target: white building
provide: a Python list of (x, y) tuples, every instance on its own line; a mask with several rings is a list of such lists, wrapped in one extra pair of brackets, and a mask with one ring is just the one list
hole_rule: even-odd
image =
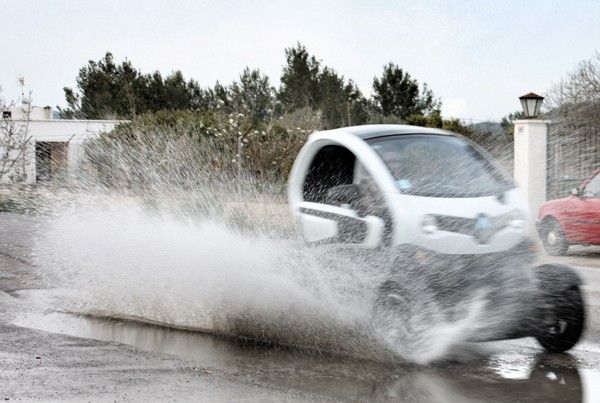
[[(28, 105), (24, 104), (2, 111), (2, 119), (18, 128), (23, 128), (28, 124), (28, 133), (31, 138), (25, 151), (13, 170), (20, 172), (20, 183), (32, 184), (36, 182), (50, 180), (60, 172), (64, 173), (75, 172), (83, 156), (83, 144), (85, 140), (111, 130), (121, 121), (113, 120), (87, 120), (55, 119), (54, 112), (51, 107), (31, 107), (28, 121), (27, 116)], [(6, 173), (0, 180), (3, 184), (14, 180), (10, 173)]]

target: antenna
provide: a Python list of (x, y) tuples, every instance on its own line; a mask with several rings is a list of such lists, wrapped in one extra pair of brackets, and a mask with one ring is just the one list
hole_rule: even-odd
[(19, 76), (18, 81), (21, 88), (21, 97), (24, 98), (24, 92), (25, 80), (23, 76)]
[(25, 79), (23, 76), (19, 76), (18, 81), (21, 88), (21, 96), (20, 98), (23, 105), (23, 106), (28, 105), (29, 107), (30, 103), (30, 99), (27, 97), (26, 97), (24, 92), (25, 90)]

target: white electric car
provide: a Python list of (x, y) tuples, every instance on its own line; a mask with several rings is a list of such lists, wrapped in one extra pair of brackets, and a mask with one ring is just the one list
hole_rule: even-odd
[[(475, 341), (533, 336), (549, 351), (566, 351), (578, 341), (584, 326), (584, 307), (578, 274), (564, 265), (532, 266), (532, 245), (528, 238), (528, 210), (513, 182), (482, 149), (460, 135), (443, 130), (401, 125), (366, 125), (313, 133), (297, 156), (289, 180), (289, 203), (301, 226), (305, 240), (314, 245), (329, 244), (364, 253), (393, 253), (389, 279), (380, 285), (375, 304), (374, 316), (384, 322), (394, 310), (404, 310), (414, 299), (414, 279), (419, 278), (422, 285), (439, 296), (440, 303), (451, 308), (458, 303), (457, 298), (466, 298), (477, 289), (490, 289), (489, 315), (502, 316), (502, 320), (477, 332)], [(507, 321), (506, 306), (517, 308)]]

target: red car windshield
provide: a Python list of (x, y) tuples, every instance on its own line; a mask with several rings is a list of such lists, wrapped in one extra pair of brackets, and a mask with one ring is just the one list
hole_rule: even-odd
[(600, 171), (596, 176), (591, 179), (585, 186), (583, 193), (584, 198), (585, 197), (600, 198)]

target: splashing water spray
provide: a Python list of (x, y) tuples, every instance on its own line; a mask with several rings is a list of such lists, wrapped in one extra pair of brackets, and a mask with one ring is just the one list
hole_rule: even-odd
[[(480, 152), (458, 137), (413, 127), (410, 136), (402, 126), (366, 126), (359, 134), (341, 130), (313, 134), (299, 155), (289, 178), (289, 207), (282, 199), (283, 185), (219, 169), (215, 145), (196, 147), (165, 132), (121, 141), (96, 140), (87, 145), (85, 167), (76, 178), (69, 178), (69, 191), (52, 190), (45, 199), (35, 249), (37, 264), (53, 290), (47, 307), (61, 312), (129, 320), (339, 353), (362, 358), (397, 359), (426, 363), (444, 358), (458, 343), (535, 335), (547, 313), (530, 311), (523, 298), (547, 298), (540, 290), (545, 279), (527, 268), (528, 248), (524, 234), (525, 219), (515, 188)], [(554, 337), (548, 345), (559, 345)], [(447, 161), (443, 169), (435, 165)]]

